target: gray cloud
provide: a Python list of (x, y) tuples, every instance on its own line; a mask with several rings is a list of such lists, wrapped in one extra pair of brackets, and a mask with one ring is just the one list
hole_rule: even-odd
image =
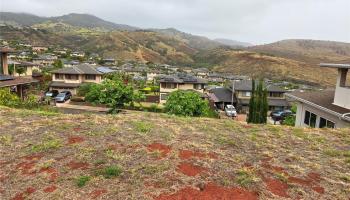
[(9, 1), (1, 1), (0, 6), (1, 11), (25, 12), (43, 16), (54, 16), (71, 13), (89, 13), (110, 21), (117, 23), (127, 24), (144, 28), (162, 28), (173, 27), (183, 31), (206, 36), (213, 38), (226, 38), (260, 44), (283, 39), (298, 38), (332, 40), (350, 42), (350, 0), (344, 0), (225, 0), (107, 0), (13, 0)]

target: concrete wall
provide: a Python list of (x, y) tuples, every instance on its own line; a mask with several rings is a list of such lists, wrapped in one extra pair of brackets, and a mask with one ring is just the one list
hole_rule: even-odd
[(336, 128), (341, 128), (350, 127), (350, 122), (345, 121), (341, 120), (337, 117), (328, 113), (318, 109), (310, 106), (306, 104), (302, 103), (298, 102), (300, 103), (297, 103), (297, 109), (295, 126), (298, 127), (308, 127), (308, 125), (304, 124), (305, 112), (306, 110), (317, 115), (316, 124), (316, 128), (320, 127), (319, 126), (320, 120), (321, 117), (335, 123)]

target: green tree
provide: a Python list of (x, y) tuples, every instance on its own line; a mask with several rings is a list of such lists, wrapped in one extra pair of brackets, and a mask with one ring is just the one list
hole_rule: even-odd
[(93, 103), (104, 104), (110, 107), (111, 108), (111, 112), (115, 112), (120, 108), (124, 106), (124, 104), (130, 103), (134, 100), (133, 99), (134, 94), (133, 87), (127, 84), (126, 84), (121, 80), (113, 80), (107, 79), (102, 82), (102, 84), (96, 84), (91, 86), (90, 90), (85, 96), (85, 100)]
[(5, 89), (0, 89), (0, 105), (11, 107), (16, 107), (20, 105), (20, 100), (18, 96), (17, 95), (10, 92), (9, 89), (3, 88)]
[(17, 67), (16, 66), (15, 70), (18, 75), (19, 73), (19, 76), (25, 73), (26, 69), (23, 67), (19, 67), (21, 66)]
[(92, 86), (96, 84), (97, 83), (84, 83), (78, 87), (77, 94), (82, 97), (83, 97), (91, 90)]
[(179, 91), (171, 92), (169, 96), (165, 105), (165, 111), (170, 114), (173, 114), (183, 116), (208, 116), (209, 112), (210, 109), (207, 101), (202, 99), (200, 95), (197, 93), (192, 91), (188, 91), (178, 90)]
[(54, 67), (57, 68), (63, 68), (63, 62), (59, 59), (57, 60), (55, 60), (53, 64)]
[(249, 114), (247, 120), (248, 123), (261, 124), (265, 124), (267, 121), (268, 103), (267, 94), (267, 90), (264, 86), (264, 84), (262, 80), (260, 80), (258, 85), (256, 87), (255, 84), (255, 80), (253, 80), (252, 83), (252, 93), (251, 98), (249, 104)]

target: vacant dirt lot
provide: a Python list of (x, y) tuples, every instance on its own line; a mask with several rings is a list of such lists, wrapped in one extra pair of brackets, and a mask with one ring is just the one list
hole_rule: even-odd
[(113, 116), (95, 115), (91, 114), (73, 115), (58, 114), (11, 109), (0, 107), (0, 199), (155, 199), (159, 200), (186, 199), (249, 199), (350, 199), (350, 130), (319, 130), (253, 125), (248, 125), (232, 120), (223, 120), (173, 117), (164, 114), (142, 113), (133, 113)]

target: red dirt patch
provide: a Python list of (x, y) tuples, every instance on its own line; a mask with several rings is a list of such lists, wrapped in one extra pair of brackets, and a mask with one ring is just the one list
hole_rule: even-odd
[(206, 170), (205, 168), (199, 166), (195, 166), (189, 163), (183, 162), (178, 165), (178, 169), (177, 170), (184, 174), (188, 176), (195, 176)]
[(309, 178), (318, 183), (319, 182), (321, 181), (321, 175), (319, 173), (311, 172), (307, 175), (308, 177)]
[(23, 175), (32, 175), (36, 173), (35, 170), (33, 170), (34, 167), (37, 162), (35, 161), (28, 161), (30, 162), (25, 161), (25, 162), (18, 163), (16, 166), (16, 169), (20, 170)]
[(169, 146), (158, 143), (154, 143), (147, 146), (148, 150), (148, 151), (152, 152), (156, 151), (160, 151), (161, 153), (161, 158), (163, 158), (167, 156), (167, 155), (171, 150), (171, 148)]
[(49, 193), (54, 192), (57, 188), (57, 186), (53, 185), (46, 187), (43, 191), (47, 193)]
[(46, 173), (50, 175), (49, 178), (50, 181), (55, 181), (58, 177), (58, 171), (55, 169), (51, 167), (47, 168), (41, 168), (39, 172), (42, 173)]
[(39, 160), (43, 157), (45, 156), (42, 154), (34, 154), (32, 155), (28, 155), (23, 157), (23, 159), (30, 161)]
[(78, 136), (72, 136), (68, 138), (68, 143), (66, 144), (74, 144), (83, 142), (86, 140), (82, 137)]
[(81, 143), (85, 141), (86, 140), (82, 137), (77, 136), (73, 136), (68, 138), (68, 143), (66, 144), (72, 144)]
[(195, 151), (187, 150), (181, 150), (179, 153), (179, 158), (183, 160), (188, 159), (190, 159), (194, 157), (197, 158), (201, 159), (205, 158), (209, 158), (216, 159), (218, 158), (217, 154), (213, 153), (212, 152), (207, 154), (205, 153)]
[(14, 200), (24, 200), (26, 196), (27, 196), (35, 192), (36, 190), (36, 189), (32, 187), (28, 187), (24, 192), (18, 193), (16, 194), (14, 198), (11, 199)]
[(325, 191), (323, 187), (319, 186), (314, 186), (316, 187), (312, 187), (313, 190), (320, 194), (324, 194)]
[(288, 187), (289, 186), (285, 183), (275, 179), (266, 179), (265, 182), (267, 186), (267, 189), (274, 194), (279, 196), (288, 198), (290, 196), (287, 193)]
[(212, 200), (216, 199), (225, 200), (257, 200), (258, 198), (257, 194), (254, 193), (240, 188), (231, 188), (221, 187), (216, 185), (212, 183), (208, 183), (210, 184), (205, 185), (202, 191), (191, 187), (187, 187), (182, 189), (174, 194), (163, 194), (154, 199), (159, 200)]
[(72, 161), (68, 163), (67, 166), (71, 169), (75, 170), (76, 169), (81, 169), (83, 170), (88, 169), (89, 165), (88, 163), (82, 162), (78, 162)]
[(98, 189), (96, 190), (95, 190), (90, 193), (90, 197), (93, 199), (95, 199), (102, 195), (103, 194), (107, 193), (107, 190), (105, 189)]
[(297, 177), (292, 177), (292, 176), (288, 178), (288, 181), (294, 183), (305, 186), (312, 186), (312, 180), (299, 178)]

